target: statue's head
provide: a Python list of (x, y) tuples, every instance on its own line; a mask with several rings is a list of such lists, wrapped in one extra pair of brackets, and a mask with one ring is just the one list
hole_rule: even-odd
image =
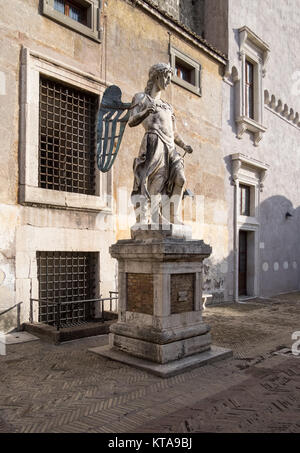
[(164, 63), (159, 63), (152, 66), (149, 71), (149, 77), (145, 91), (148, 94), (150, 94), (153, 87), (155, 83), (156, 83), (159, 88), (159, 89), (163, 90), (170, 84), (173, 71), (172, 67), (168, 64)]

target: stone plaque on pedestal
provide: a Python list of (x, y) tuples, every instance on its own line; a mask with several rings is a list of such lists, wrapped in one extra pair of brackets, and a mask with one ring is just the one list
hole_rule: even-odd
[(164, 231), (163, 226), (149, 226), (132, 231), (133, 239), (119, 241), (110, 248), (111, 255), (118, 260), (119, 272), (119, 311), (118, 322), (110, 327), (110, 346), (90, 349), (94, 352), (109, 358), (147, 370), (163, 377), (167, 377), (214, 360), (230, 356), (231, 351), (211, 346), (210, 327), (202, 320), (202, 274), (203, 260), (211, 254), (211, 247), (200, 240), (191, 240), (190, 227), (182, 225), (172, 225)]

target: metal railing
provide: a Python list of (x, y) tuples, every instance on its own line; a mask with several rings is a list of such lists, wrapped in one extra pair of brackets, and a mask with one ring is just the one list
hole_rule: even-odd
[[(118, 291), (109, 291), (110, 307), (110, 312), (114, 311), (112, 308), (112, 300), (113, 300), (117, 299), (118, 301), (118, 293), (119, 295)], [(118, 310), (114, 310), (116, 311)]]
[[(112, 308), (112, 300), (118, 300), (118, 296), (112, 298), (112, 294), (119, 294), (114, 291), (110, 291), (110, 297), (104, 298), (101, 297), (99, 298), (83, 300), (68, 301), (58, 302), (49, 301), (46, 299), (40, 299), (30, 298), (30, 309), (29, 322), (33, 324), (33, 303), (36, 302), (39, 304), (39, 311), (41, 307), (47, 309), (46, 315), (48, 315), (48, 309), (52, 307), (52, 309), (50, 312), (52, 318), (51, 323), (48, 318), (46, 324), (52, 324), (56, 327), (58, 331), (62, 328), (70, 327), (81, 324), (85, 322), (93, 321), (93, 318), (74, 321), (72, 320), (73, 316), (73, 312), (80, 310), (79, 306), (84, 306), (84, 304), (89, 304), (97, 302), (100, 302), (100, 318), (96, 318), (103, 322), (106, 320), (105, 316), (106, 310), (105, 312), (104, 302), (109, 301), (110, 308), (109, 312), (115, 312)], [(74, 309), (71, 313), (71, 317), (67, 319), (62, 315), (62, 308), (66, 307), (70, 313), (70, 306)], [(39, 322), (44, 323), (43, 321), (40, 321), (41, 316), (39, 312)]]

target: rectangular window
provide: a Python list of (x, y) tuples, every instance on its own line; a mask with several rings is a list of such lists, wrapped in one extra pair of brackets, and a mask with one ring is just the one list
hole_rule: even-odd
[(76, 21), (85, 25), (87, 24), (87, 22), (88, 8), (81, 5), (74, 1), (64, 0), (54, 0), (54, 9), (67, 16)]
[(253, 64), (246, 60), (245, 69), (246, 73), (245, 82), (245, 88), (246, 114), (249, 118), (254, 119), (254, 68)]
[(170, 63), (174, 73), (172, 80), (175, 83), (197, 95), (201, 96), (201, 66), (202, 65), (174, 47), (170, 47)]
[(91, 195), (95, 195), (95, 143), (97, 103), (98, 99), (96, 95), (84, 92), (40, 76), (40, 83), (39, 141), (39, 187), (54, 190), (79, 193)]
[(245, 185), (240, 185), (240, 215), (245, 216), (250, 216), (250, 187)]
[(77, 304), (65, 304), (64, 302), (87, 300), (95, 298), (97, 253), (91, 252), (45, 252), (39, 251), (37, 255), (38, 278), (39, 284), (39, 322), (54, 325), (56, 313), (58, 303), (62, 303), (60, 309), (62, 326), (72, 325), (90, 320), (93, 316), (93, 303)]
[[(99, 22), (101, 14), (101, 0), (40, 0), (42, 7), (42, 14), (59, 24), (64, 26), (89, 38), (97, 42), (101, 41), (101, 30)], [(68, 39), (68, 35), (66, 35), (66, 39)]]
[(195, 78), (194, 73), (195, 69), (190, 67), (189, 67), (177, 58), (175, 58), (175, 72), (176, 76), (185, 81), (189, 83), (194, 85), (196, 83), (194, 82)]

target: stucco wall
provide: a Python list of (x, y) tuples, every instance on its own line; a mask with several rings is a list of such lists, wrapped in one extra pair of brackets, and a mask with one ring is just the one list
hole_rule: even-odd
[[(2, 2), (0, 6), (1, 37), (0, 56), (0, 70), (2, 85), (0, 111), (0, 154), (1, 158), (0, 179), (0, 311), (22, 300), (21, 323), (28, 320), (30, 294), (36, 298), (38, 293), (35, 254), (37, 250), (100, 251), (100, 271), (99, 278), (101, 294), (107, 295), (108, 291), (115, 288), (116, 274), (115, 262), (109, 256), (108, 248), (116, 239), (129, 237), (129, 228), (135, 219), (118, 215), (119, 207), (124, 207), (124, 200), (133, 215), (129, 197), (133, 183), (132, 170), (133, 159), (137, 154), (143, 133), (142, 128), (126, 129), (121, 149), (113, 171), (113, 212), (90, 212), (62, 209), (46, 206), (27, 206), (18, 204), (20, 141), (20, 100), (23, 96), (20, 75), (21, 48), (25, 47), (36, 53), (88, 74), (103, 83), (119, 85), (123, 92), (123, 101), (131, 101), (133, 94), (145, 88), (149, 66), (160, 61), (169, 62), (168, 46), (169, 38), (167, 27), (135, 5), (123, 0), (109, 0), (105, 2), (101, 21), (104, 31), (101, 45), (41, 15), (38, 0), (15, 0), (9, 6)], [(189, 188), (197, 195), (200, 202), (200, 222), (194, 213), (188, 218), (193, 223), (194, 235), (214, 245), (213, 260), (220, 261), (228, 254), (227, 213), (228, 206), (224, 196), (226, 172), (220, 147), (221, 133), (221, 94), (222, 90), (221, 65), (203, 51), (173, 32), (171, 39), (174, 45), (202, 64), (203, 69), (202, 78), (203, 96), (199, 97), (174, 84), (163, 97), (175, 107), (178, 129), (185, 141), (194, 146), (194, 154), (186, 157), (186, 174)], [(16, 310), (1, 320), (0, 329), (6, 331), (16, 326)], [(214, 191), (217, 184), (218, 194)]]
[[(266, 163), (270, 165), (261, 195), (260, 214), (260, 259), (257, 271), (260, 281), (260, 295), (268, 295), (286, 291), (299, 289), (299, 270), (300, 266), (299, 233), (300, 222), (299, 211), (300, 199), (299, 195), (298, 178), (300, 167), (300, 151), (299, 147), (300, 129), (297, 125), (271, 110), (265, 105), (263, 122), (267, 129), (258, 147), (254, 147), (250, 134), (245, 134), (241, 140), (236, 139), (235, 106), (235, 88), (224, 82), (223, 91), (223, 121), (222, 146), (225, 161), (229, 162), (228, 155), (235, 153), (242, 153)], [(229, 4), (228, 43), (229, 68), (236, 67), (240, 77), (241, 63), (239, 56), (239, 46), (238, 29), (245, 25), (253, 31), (270, 46), (270, 55), (266, 67), (266, 75), (263, 81), (264, 89), (268, 90), (270, 96), (275, 95), (276, 103), (280, 100), (295, 112), (300, 112), (300, 97), (295, 82), (299, 77), (296, 72), (300, 69), (299, 50), (299, 42), (296, 31), (300, 25), (300, 15), (298, 3), (294, 1), (276, 0), (230, 0)], [(233, 186), (227, 184), (226, 195), (228, 205), (232, 207), (229, 213), (229, 223), (230, 249), (233, 250)], [(293, 212), (293, 217), (286, 219), (285, 215), (287, 211)], [(228, 178), (232, 169), (228, 163)]]
[[(0, 181), (0, 312), (18, 302), (22, 301), (20, 322), (28, 321), (30, 295), (37, 298), (36, 250), (83, 251), (100, 251), (100, 273), (97, 279), (100, 283), (102, 294), (106, 295), (115, 285), (115, 264), (108, 254), (108, 247), (115, 240), (112, 214), (101, 212), (83, 212), (53, 209), (46, 206), (22, 206), (18, 204), (19, 186), (20, 118), (20, 100), (25, 89), (21, 85), (21, 50), (23, 46), (78, 70), (91, 73), (98, 78), (103, 78), (104, 70), (101, 64), (103, 46), (41, 15), (40, 2), (36, 0), (14, 0), (13, 5), (2, 2), (0, 6), (1, 27), (0, 66), (2, 85), (0, 111), (1, 144), (0, 149), (1, 160)], [(0, 319), (0, 330), (6, 331), (16, 327), (16, 308)]]
[[(197, 217), (188, 215), (187, 221), (192, 221), (194, 238), (202, 238), (213, 246), (213, 254), (209, 263), (211, 271), (205, 280), (209, 279), (206, 289), (213, 291), (220, 300), (227, 297), (226, 283), (224, 277), (224, 266), (220, 265), (228, 254), (227, 216), (228, 208), (224, 195), (226, 182), (226, 167), (222, 157), (222, 151), (220, 147), (221, 133), (221, 84), (223, 67), (219, 65), (211, 58), (173, 34), (171, 38), (171, 44), (202, 64), (202, 98), (173, 83), (162, 97), (174, 106), (177, 122), (177, 128), (183, 139), (194, 147), (194, 154), (185, 156), (185, 169), (188, 187), (198, 198), (199, 208)], [(128, 102), (134, 93), (143, 90), (146, 84), (149, 67), (157, 61), (169, 62), (168, 50), (169, 38), (166, 27), (157, 25), (156, 21), (144, 15), (141, 10), (136, 10), (134, 16), (130, 12), (130, 6), (120, 0), (118, 8), (111, 10), (110, 20), (117, 28), (112, 28), (107, 42), (118, 42), (118, 46), (113, 46), (107, 60), (114, 61), (119, 58), (120, 63), (117, 71), (112, 64), (108, 63), (108, 75), (123, 91), (124, 100)], [(115, 178), (118, 182), (118, 189), (124, 189), (124, 194), (132, 192), (132, 180), (123, 170), (127, 165), (131, 169), (134, 158), (137, 154), (143, 134), (143, 127), (133, 129), (126, 129), (121, 150), (115, 165)], [(124, 224), (117, 215), (118, 238), (128, 237), (128, 229), (120, 226)], [(131, 39), (118, 39), (120, 32)], [(125, 24), (121, 21), (124, 15), (128, 18)]]

